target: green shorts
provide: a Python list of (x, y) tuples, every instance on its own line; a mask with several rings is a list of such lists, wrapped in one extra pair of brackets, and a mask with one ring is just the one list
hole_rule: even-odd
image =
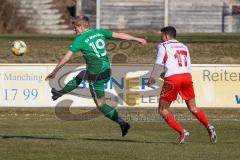
[(94, 98), (100, 99), (101, 98), (105, 97), (105, 83), (106, 83), (110, 80), (111, 74), (111, 70), (109, 69), (97, 75), (94, 75), (88, 74), (88, 79), (91, 81), (90, 84), (89, 88), (91, 89), (92, 88), (94, 93), (93, 93)]

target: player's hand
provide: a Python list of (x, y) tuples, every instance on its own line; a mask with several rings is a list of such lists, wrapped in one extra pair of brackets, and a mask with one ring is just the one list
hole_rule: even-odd
[(145, 39), (139, 38), (136, 40), (142, 45), (146, 45), (147, 43), (147, 41)]
[(151, 77), (150, 77), (147, 83), (147, 86), (150, 87), (155, 83), (155, 79)]
[(165, 77), (165, 72), (162, 72), (160, 75), (160, 76), (163, 80)]
[(56, 75), (56, 74), (57, 73), (53, 72), (51, 73), (48, 75), (47, 75), (45, 79), (46, 81), (50, 79), (54, 79)]

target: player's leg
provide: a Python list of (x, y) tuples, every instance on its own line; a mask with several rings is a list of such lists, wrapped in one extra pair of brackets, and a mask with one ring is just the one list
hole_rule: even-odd
[(216, 143), (217, 139), (215, 129), (212, 125), (210, 125), (208, 120), (204, 112), (202, 111), (196, 106), (195, 97), (194, 89), (192, 79), (190, 74), (185, 74), (183, 78), (184, 78), (184, 80), (182, 84), (181, 88), (179, 91), (179, 92), (181, 96), (185, 101), (188, 108), (193, 115), (206, 127), (209, 133), (210, 137), (212, 143)]
[(87, 75), (85, 70), (82, 71), (75, 77), (70, 81), (67, 83), (63, 89), (58, 91), (54, 88), (53, 87), (51, 91), (53, 96), (52, 97), (53, 100), (56, 100), (63, 95), (68, 93), (74, 90), (75, 89), (81, 84), (82, 80), (86, 80), (87, 79)]
[(159, 106), (159, 112), (165, 120), (169, 127), (173, 128), (173, 129), (179, 133), (179, 143), (181, 144), (185, 143), (185, 140), (186, 136), (189, 136), (189, 132), (186, 131), (176, 120), (173, 115), (172, 113), (171, 115), (170, 108), (171, 102), (169, 101), (163, 100), (165, 99), (160, 99)]
[(181, 96), (185, 101), (188, 108), (191, 112), (194, 116), (195, 115), (198, 120), (199, 120), (206, 128), (209, 124), (208, 120), (205, 115), (201, 110), (196, 107), (195, 99), (195, 95), (193, 85), (192, 79), (190, 74), (184, 74), (182, 78), (184, 79), (184, 80), (179, 91), (179, 92)]
[(185, 140), (186, 136), (189, 136), (189, 132), (186, 131), (176, 120), (172, 114), (171, 115), (170, 108), (171, 102), (176, 100), (180, 88), (181, 82), (178, 77), (179, 76), (173, 76), (171, 77), (165, 78), (161, 93), (159, 105), (159, 111), (162, 116), (165, 120), (169, 126), (179, 133), (179, 143), (181, 144), (185, 143)]
[(164, 119), (168, 125), (180, 134), (185, 130), (181, 127), (181, 126), (175, 119), (173, 115), (170, 111), (170, 107), (171, 103), (170, 101), (163, 100), (165, 99), (160, 99), (159, 106), (159, 112), (160, 114)]
[(209, 126), (209, 122), (204, 112), (198, 108), (196, 107), (195, 98), (194, 99), (188, 100), (185, 101), (187, 106), (189, 110), (206, 128)]
[(111, 106), (106, 103), (105, 98), (104, 83), (109, 80), (105, 80), (107, 81), (102, 80), (100, 81), (95, 81), (94, 83), (90, 82), (89, 86), (90, 90), (91, 93), (95, 103), (96, 103), (96, 105), (99, 109), (104, 115), (104, 116), (113, 121), (119, 124), (121, 128), (122, 132), (122, 136), (124, 136), (127, 134), (130, 127), (130, 125), (122, 119), (119, 115), (117, 111), (114, 107)]
[(216, 143), (217, 141), (217, 137), (216, 133), (215, 128), (214, 126), (210, 124), (204, 112), (198, 108), (196, 106), (195, 99), (190, 99), (192, 100), (186, 100), (186, 103), (188, 108), (193, 115), (205, 126), (209, 134), (211, 143)]

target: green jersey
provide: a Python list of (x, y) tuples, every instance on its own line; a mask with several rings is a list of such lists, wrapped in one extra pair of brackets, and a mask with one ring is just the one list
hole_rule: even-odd
[(85, 32), (84, 32), (76, 37), (69, 49), (71, 51), (75, 54), (80, 51), (81, 51), (86, 62), (86, 67), (87, 71), (91, 74), (97, 74), (105, 71), (106, 69), (110, 69), (111, 66), (109, 60), (106, 49), (106, 43), (107, 39), (111, 39), (113, 32), (108, 30), (104, 30), (100, 29), (102, 30), (89, 30)]

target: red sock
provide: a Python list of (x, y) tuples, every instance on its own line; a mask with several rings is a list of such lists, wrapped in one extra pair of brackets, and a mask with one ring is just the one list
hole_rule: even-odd
[(163, 115), (164, 118), (168, 125), (175, 130), (180, 134), (183, 133), (184, 130), (181, 126), (175, 119), (173, 115), (169, 113), (170, 114)]
[(203, 111), (199, 110), (199, 111), (194, 113), (194, 114), (199, 121), (206, 127), (209, 125), (208, 119), (206, 117)]

